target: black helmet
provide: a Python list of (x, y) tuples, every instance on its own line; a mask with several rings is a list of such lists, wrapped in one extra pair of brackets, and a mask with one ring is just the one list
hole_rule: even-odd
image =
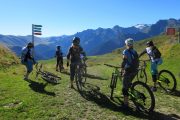
[(73, 44), (75, 45), (79, 45), (80, 41), (80, 38), (78, 37), (74, 37), (73, 40)]
[(61, 48), (61, 46), (59, 45), (56, 46), (57, 48)]
[(27, 46), (30, 47), (34, 47), (33, 43), (31, 42), (29, 42)]
[(153, 41), (149, 41), (145, 44), (149, 47), (152, 46), (154, 46), (154, 45)]

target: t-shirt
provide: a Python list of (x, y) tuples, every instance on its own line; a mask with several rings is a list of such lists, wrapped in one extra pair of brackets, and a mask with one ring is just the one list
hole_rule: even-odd
[(72, 48), (74, 47), (72, 45), (69, 49), (69, 51), (67, 55), (67, 59), (71, 59), (71, 62), (79, 62), (81, 59), (81, 54), (85, 54), (82, 47), (80, 46), (76, 48)]
[(126, 49), (123, 51), (123, 55), (127, 56), (127, 58), (125, 62), (127, 62), (125, 64), (125, 68), (130, 68), (131, 66), (132, 69), (136, 69), (139, 65), (138, 55), (136, 51), (133, 49)]

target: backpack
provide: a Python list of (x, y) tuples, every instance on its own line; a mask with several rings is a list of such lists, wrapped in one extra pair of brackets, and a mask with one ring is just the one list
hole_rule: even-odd
[(128, 51), (131, 55), (131, 60), (132, 60), (130, 64), (129, 62), (130, 67), (132, 70), (136, 70), (139, 66), (139, 58), (137, 52), (133, 53), (132, 51), (128, 50)]
[(161, 58), (161, 54), (159, 50), (155, 47), (153, 47), (152, 51), (153, 57), (154, 59)]

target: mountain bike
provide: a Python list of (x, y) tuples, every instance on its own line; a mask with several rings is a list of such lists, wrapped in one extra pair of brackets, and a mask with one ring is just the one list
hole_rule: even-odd
[(146, 73), (147, 61), (150, 61), (148, 60), (140, 60), (139, 68), (138, 69), (138, 73), (136, 77), (137, 77), (137, 80), (141, 80), (142, 82), (147, 83), (147, 74)]
[(62, 78), (54, 74), (47, 71), (43, 71), (42, 68), (43, 67), (42, 64), (38, 65), (38, 64), (35, 65), (36, 71), (36, 79), (37, 79), (39, 74), (40, 74), (42, 79), (49, 83), (56, 84), (58, 84), (61, 79)]
[(81, 92), (82, 90), (82, 88), (86, 81), (87, 77), (87, 67), (86, 62), (87, 58), (83, 57), (85, 58), (81, 58), (81, 61), (74, 66), (76, 66), (75, 69), (75, 80), (78, 91)]
[[(137, 109), (144, 112), (150, 112), (154, 110), (155, 104), (155, 98), (153, 93), (148, 86), (144, 83), (140, 81), (136, 81), (132, 83), (128, 92), (129, 94), (130, 100), (132, 100)], [(113, 99), (114, 88), (115, 89), (117, 84), (117, 80), (119, 77), (120, 81), (122, 81), (122, 77), (123, 77), (121, 72), (119, 71), (120, 67), (115, 66), (107, 64), (103, 64), (109, 67), (114, 68), (114, 70), (112, 74), (110, 85), (111, 91), (110, 99)]]
[[(167, 92), (172, 92), (176, 90), (177, 82), (175, 77), (172, 72), (171, 72), (168, 70), (161, 70), (158, 74), (157, 81), (160, 87)], [(149, 60), (139, 60), (141, 61), (139, 62), (144, 64), (140, 64), (137, 76), (137, 79), (143, 81), (141, 82), (147, 83), (147, 75), (146, 70), (147, 66), (147, 62), (151, 61)]]

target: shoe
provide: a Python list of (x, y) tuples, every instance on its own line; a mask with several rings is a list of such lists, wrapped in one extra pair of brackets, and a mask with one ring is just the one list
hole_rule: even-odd
[(152, 88), (151, 86), (151, 91), (154, 92), (158, 91), (157, 90), (157, 88), (153, 86)]

